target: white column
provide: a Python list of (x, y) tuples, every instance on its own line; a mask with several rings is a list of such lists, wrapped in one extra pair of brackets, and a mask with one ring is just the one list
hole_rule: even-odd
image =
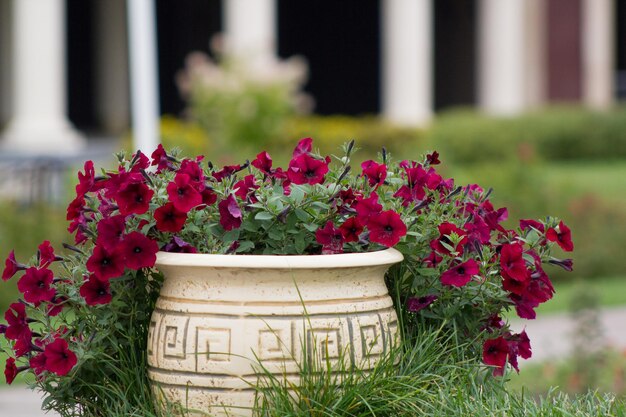
[(585, 103), (592, 108), (603, 109), (610, 107), (613, 102), (614, 76), (614, 38), (615, 6), (613, 0), (582, 0), (582, 54), (583, 76), (583, 98)]
[(96, 68), (96, 110), (101, 126), (109, 133), (121, 133), (129, 127), (129, 105), (128, 56), (125, 0), (97, 0), (95, 4), (95, 25), (96, 43), (95, 48)]
[(13, 82), (12, 101), (13, 110), (12, 118), (3, 136), (3, 148), (10, 151), (36, 153), (73, 153), (84, 145), (84, 140), (71, 125), (66, 116), (65, 29), (65, 2), (61, 0), (15, 0), (12, 4), (13, 41), (12, 52), (13, 57), (12, 78)]
[(127, 0), (129, 43), (130, 79), (131, 89), (131, 113), (133, 136), (133, 144), (134, 150), (140, 150), (147, 154), (153, 152), (160, 140), (159, 133), (159, 105), (158, 82), (158, 65), (156, 55), (157, 46), (156, 41), (155, 23), (156, 17), (153, 0)]
[(0, 127), (9, 120), (11, 115), (10, 111), (11, 105), (11, 54), (11, 31), (12, 27), (10, 18), (11, 14), (11, 4), (10, 0), (0, 0)]
[(525, 37), (524, 24), (525, 17), (524, 0), (480, 0), (479, 23), (479, 102), (482, 109), (489, 113), (499, 115), (513, 115), (524, 110), (526, 106), (525, 99), (525, 50), (524, 41)]
[(428, 123), (432, 116), (432, 68), (433, 64), (432, 51), (432, 7), (431, 0), (382, 0), (382, 113), (385, 118), (399, 124), (416, 126)]
[(277, 53), (276, 40), (277, 25), (276, 20), (276, 0), (223, 0), (223, 17), (226, 47), (226, 52), (233, 55), (238, 59), (245, 59), (246, 63), (253, 66), (266, 64), (275, 61)]

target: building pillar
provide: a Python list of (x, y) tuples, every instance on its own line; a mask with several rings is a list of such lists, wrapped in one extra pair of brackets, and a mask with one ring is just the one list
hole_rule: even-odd
[(156, 30), (156, 17), (154, 0), (127, 0), (127, 16), (129, 52), (131, 99), (131, 112), (133, 136), (133, 150), (140, 150), (144, 153), (150, 154), (155, 150), (160, 140), (159, 129), (159, 98)]
[(107, 133), (119, 134), (125, 131), (129, 126), (129, 103), (128, 56), (125, 0), (97, 0), (95, 4), (95, 30), (96, 90), (96, 113), (100, 124)]
[(11, 4), (10, 0), (0, 0), (0, 93), (0, 121), (0, 129), (9, 119), (11, 115), (10, 111), (11, 105), (11, 64), (11, 32), (12, 28), (11, 19)]
[(65, 2), (61, 0), (14, 0), (12, 6), (13, 31), (12, 36), (12, 78), (13, 82), (12, 101), (13, 113), (3, 137), (2, 146), (5, 150), (33, 153), (74, 153), (84, 145), (84, 139), (71, 125), (66, 116), (67, 110), (65, 60)]
[(525, 79), (526, 63), (524, 59), (525, 55), (525, 13), (524, 0), (480, 0), (479, 21), (479, 102), (482, 109), (490, 114), (501, 115), (514, 115), (526, 109), (525, 90)]
[(583, 77), (582, 84), (583, 99), (586, 105), (599, 110), (605, 109), (611, 106), (613, 102), (615, 69), (614, 71), (615, 5), (613, 0), (583, 0), (582, 7), (582, 53)]
[(384, 117), (390, 121), (400, 124), (414, 126), (426, 125), (431, 118), (433, 110), (432, 88), (433, 82), (432, 72), (433, 62), (432, 5), (430, 0), (382, 0), (382, 112)]
[(547, 41), (546, 30), (546, 0), (526, 0), (525, 4), (526, 8), (525, 53), (524, 61), (525, 65), (525, 102), (528, 107), (538, 107), (544, 104), (547, 98), (546, 91), (546, 45)]
[(225, 52), (241, 60), (245, 59), (247, 65), (256, 66), (273, 62), (277, 57), (276, 36), (277, 29), (276, 16), (276, 0), (225, 0), (223, 6), (223, 17), (225, 38)]

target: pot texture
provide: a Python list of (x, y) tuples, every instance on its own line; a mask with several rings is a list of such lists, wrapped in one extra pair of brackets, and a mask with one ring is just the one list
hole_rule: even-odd
[(218, 415), (249, 416), (255, 401), (255, 391), (252, 387), (258, 380), (260, 362), (269, 371), (296, 384), (299, 380), (297, 363), (312, 352), (332, 362), (370, 370), (398, 339), (397, 317), (384, 281), (384, 274), (390, 266), (402, 260), (402, 255), (393, 248), (378, 252), (329, 255), (287, 256), (182, 254), (158, 252), (156, 266), (166, 277), (151, 321), (148, 344), (149, 377), (156, 393), (197, 412), (190, 415)]

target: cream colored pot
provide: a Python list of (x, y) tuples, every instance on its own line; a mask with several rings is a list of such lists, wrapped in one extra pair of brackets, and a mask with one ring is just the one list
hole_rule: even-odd
[(384, 281), (384, 274), (390, 266), (402, 260), (402, 254), (393, 248), (377, 252), (330, 255), (284, 256), (187, 254), (158, 252), (156, 266), (166, 277), (151, 320), (148, 344), (149, 375), (155, 392), (198, 412), (192, 415), (249, 416), (255, 401), (255, 390), (251, 387), (258, 381), (259, 361), (269, 371), (298, 384), (297, 361), (301, 361), (305, 353), (315, 352), (334, 363), (341, 362), (367, 370), (374, 366), (398, 339), (397, 317)]

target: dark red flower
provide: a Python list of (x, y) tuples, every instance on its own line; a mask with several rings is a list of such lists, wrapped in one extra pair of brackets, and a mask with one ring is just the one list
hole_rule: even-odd
[(18, 271), (26, 270), (26, 267), (27, 266), (17, 263), (13, 249), (9, 254), (5, 261), (5, 268), (2, 275), (2, 281), (6, 281), (13, 277)]
[(121, 276), (124, 272), (124, 253), (121, 251), (119, 246), (108, 249), (101, 245), (95, 245), (93, 253), (86, 263), (87, 270), (95, 275), (99, 278), (104, 280)]
[(119, 210), (122, 215), (137, 214), (143, 214), (148, 210), (150, 201), (154, 193), (146, 184), (139, 182), (129, 182), (131, 183), (126, 183), (120, 187), (115, 195), (115, 199), (118, 204)]
[(170, 161), (170, 158), (161, 144), (159, 144), (157, 148), (151, 155), (152, 162), (151, 165), (153, 166), (157, 166), (157, 172), (161, 172), (162, 170), (169, 169), (174, 169)]
[(32, 341), (31, 337), (21, 337), (16, 340), (13, 348), (16, 357), (22, 357), (27, 355), (32, 352)]
[(530, 280), (522, 281), (516, 280), (512, 278), (507, 275), (503, 276), (503, 281), (502, 285), (504, 290), (519, 295), (523, 295), (530, 283)]
[(258, 201), (254, 195), (254, 191), (260, 187), (256, 183), (254, 175), (247, 175), (241, 180), (234, 184), (233, 188), (236, 189), (235, 195), (245, 202), (249, 196), (251, 202), (256, 202)]
[(189, 176), (191, 185), (199, 192), (203, 191), (205, 187), (205, 177), (203, 172), (198, 162), (188, 159), (182, 160), (182, 162), (177, 174), (185, 174)]
[(58, 296), (51, 300), (50, 302), (47, 306), (47, 312), (48, 316), (52, 317), (56, 316), (62, 311), (66, 304), (65, 304), (68, 299), (67, 298), (67, 297), (62, 296)]
[(95, 174), (94, 165), (93, 161), (89, 160), (84, 163), (84, 169), (85, 173), (78, 172), (78, 178), (79, 182), (75, 188), (77, 196), (82, 196), (89, 192), (93, 190), (95, 183)]
[(420, 297), (410, 297), (407, 301), (407, 310), (411, 312), (417, 312), (427, 307), (437, 300), (439, 296), (433, 295), (428, 295)]
[(500, 254), (500, 263), (503, 276), (511, 278), (520, 281), (527, 281), (530, 277), (530, 275), (523, 257), (523, 246), (519, 243), (512, 244), (504, 244), (501, 249)]
[(293, 153), (292, 158), (296, 158), (304, 154), (307, 154), (311, 152), (312, 148), (312, 138), (308, 137), (300, 140), (294, 150)]
[(189, 212), (193, 208), (201, 204), (202, 202), (202, 196), (193, 185), (190, 177), (186, 174), (177, 174), (173, 182), (170, 182), (167, 186), (167, 191), (169, 199), (174, 205), (176, 209), (185, 213)]
[(132, 155), (131, 161), (132, 165), (130, 168), (130, 172), (140, 172), (147, 169), (151, 163), (148, 157), (140, 151), (138, 151)]
[(565, 251), (569, 252), (573, 251), (574, 247), (571, 236), (571, 232), (569, 228), (561, 220), (559, 224), (556, 228), (549, 228), (546, 233), (546, 238), (550, 241), (555, 242)]
[(483, 362), (487, 365), (495, 367), (493, 374), (500, 377), (503, 374), (509, 354), (509, 343), (501, 336), (495, 339), (489, 339), (484, 342), (483, 349)]
[(372, 160), (367, 160), (362, 163), (361, 166), (363, 174), (368, 180), (369, 186), (378, 186), (384, 183), (387, 176), (387, 166), (384, 164), (380, 164)]
[(528, 294), (528, 292), (524, 292), (521, 296), (513, 293), (509, 294), (509, 297), (513, 302), (515, 306), (516, 312), (520, 318), (527, 319), (531, 320), (536, 318), (536, 314), (535, 309), (540, 303)]
[(52, 271), (46, 268), (29, 267), (20, 279), (17, 285), (20, 292), (24, 295), (24, 299), (28, 302), (37, 303), (50, 300), (54, 297), (56, 290), (50, 287), (54, 279)]
[(428, 164), (431, 165), (436, 165), (441, 163), (439, 159), (439, 154), (436, 150), (432, 153), (427, 155), (426, 158)]
[(523, 359), (529, 359), (532, 355), (530, 340), (524, 330), (515, 337), (519, 354)]
[[(463, 246), (468, 240), (467, 233), (453, 224), (448, 222), (444, 222), (437, 227), (440, 234), (438, 238), (430, 242), (430, 247), (441, 254), (449, 255), (451, 252), (455, 252), (459, 254), (463, 254)], [(453, 242), (451, 238), (453, 234), (460, 238), (455, 246), (453, 246)]]
[(551, 264), (557, 265), (558, 266), (569, 272), (573, 271), (573, 260), (571, 259), (559, 259), (553, 258), (548, 261)]
[(223, 200), (218, 203), (218, 207), (220, 215), (220, 223), (226, 231), (228, 231), (239, 228), (242, 222), (242, 213), (240, 207), (239, 207), (235, 198), (231, 193), (227, 198)]
[(126, 216), (122, 215), (117, 215), (112, 217), (104, 218), (98, 222), (97, 227), (98, 237), (95, 243), (111, 250), (120, 244), (125, 231), (126, 220)]
[(255, 160), (253, 160), (251, 164), (262, 172), (267, 175), (271, 175), (272, 171), (272, 159), (269, 154), (265, 150), (257, 155)]
[(29, 364), (34, 373), (38, 376), (39, 375), (44, 371), (46, 370), (46, 355), (42, 352), (34, 356), (30, 359)]
[(429, 267), (435, 267), (439, 265), (442, 261), (443, 257), (439, 256), (436, 251), (431, 251), (429, 255), (423, 260), (424, 264)]
[(367, 226), (370, 232), (370, 240), (388, 247), (392, 247), (399, 242), (400, 238), (406, 235), (407, 229), (399, 214), (392, 210), (388, 210), (380, 213), (369, 218)]
[(368, 198), (364, 198), (361, 196), (357, 196), (355, 206), (354, 206), (357, 213), (357, 217), (363, 222), (367, 222), (370, 217), (379, 214), (382, 210), (382, 205), (378, 203), (378, 193), (372, 192)]
[(361, 233), (362, 233), (364, 228), (364, 224), (356, 217), (349, 217), (339, 228), (343, 236), (344, 242), (357, 242)]
[(463, 287), (470, 281), (473, 276), (478, 274), (479, 270), (479, 266), (474, 259), (470, 259), (465, 262), (455, 266), (449, 269), (442, 274), (440, 280), (443, 285), (449, 285), (457, 287)]
[(328, 221), (324, 227), (317, 230), (315, 235), (318, 243), (322, 245), (322, 254), (335, 254), (343, 252), (343, 246), (344, 240), (343, 235), (341, 230), (335, 227), (332, 221)]
[(171, 241), (162, 248), (162, 250), (167, 252), (182, 253), (197, 253), (197, 249), (177, 236), (173, 236)]
[(153, 267), (156, 261), (156, 254), (159, 250), (157, 242), (151, 239), (139, 232), (134, 231), (124, 237), (124, 239), (121, 245), (121, 249), (125, 259), (125, 266), (130, 269), (134, 270), (138, 270), (142, 268), (146, 268)]
[(46, 267), (57, 259), (53, 248), (48, 240), (43, 241), (38, 247), (38, 251), (39, 267)]
[(10, 340), (26, 339), (30, 340), (32, 336), (32, 333), (28, 325), (25, 309), (25, 305), (21, 303), (12, 303), (7, 311), (5, 312), (4, 317), (8, 325), (5, 331), (5, 337)]
[(213, 190), (208, 187), (205, 187), (201, 194), (202, 198), (202, 204), (206, 205), (207, 206), (213, 205), (217, 200), (217, 195)]
[(307, 152), (296, 157), (290, 161), (287, 174), (290, 181), (295, 184), (318, 184), (323, 183), (325, 176), (328, 171), (328, 165), (325, 161), (312, 158)]
[(15, 364), (15, 359), (10, 357), (6, 360), (4, 373), (7, 385), (11, 385), (18, 373), (18, 370)]
[(85, 300), (88, 305), (92, 306), (100, 304), (107, 304), (111, 302), (112, 296), (110, 290), (110, 284), (108, 280), (102, 280), (92, 275), (86, 280), (80, 288), (80, 294)]
[(228, 177), (242, 169), (242, 165), (232, 165), (228, 166), (224, 166), (221, 171), (217, 171), (212, 174), (215, 179), (219, 182), (223, 181), (224, 178)]
[(85, 200), (83, 195), (79, 195), (73, 200), (69, 203), (67, 210), (66, 220), (70, 221), (75, 219), (79, 217), (83, 211), (85, 204)]
[(52, 372), (60, 376), (68, 374), (77, 362), (77, 358), (74, 352), (70, 351), (67, 341), (61, 338), (57, 338), (46, 346), (44, 351), (45, 359), (45, 370)]
[(187, 219), (187, 213), (184, 212), (177, 209), (173, 203), (169, 202), (163, 206), (156, 209), (154, 215), (156, 222), (156, 227), (159, 231), (176, 233), (180, 231), (184, 226)]
[(531, 219), (521, 219), (519, 222), (520, 230), (524, 231), (530, 228), (538, 231), (541, 233), (545, 232), (544, 231), (544, 226), (541, 222)]

